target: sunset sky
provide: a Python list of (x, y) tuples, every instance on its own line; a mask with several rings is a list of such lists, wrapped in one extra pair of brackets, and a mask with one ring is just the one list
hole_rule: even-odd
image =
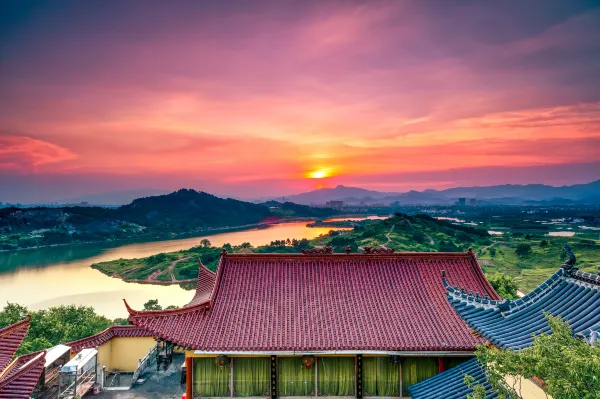
[(104, 1), (2, 2), (0, 29), (0, 201), (36, 202), (64, 199), (81, 195), (142, 188), (166, 189), (193, 188), (221, 195), (251, 198), (289, 194), (340, 184), (387, 191), (512, 183), (576, 184), (600, 179), (600, 1), (568, 0), (510, 1), (455, 0), (381, 1), (198, 1)]

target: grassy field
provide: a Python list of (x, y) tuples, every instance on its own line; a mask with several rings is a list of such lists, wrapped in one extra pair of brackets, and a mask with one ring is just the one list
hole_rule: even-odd
[[(335, 252), (344, 252), (348, 245), (356, 253), (366, 246), (394, 248), (398, 251), (466, 251), (470, 246), (475, 250), (485, 273), (491, 276), (498, 272), (512, 277), (522, 291), (530, 291), (546, 279), (559, 268), (565, 258), (563, 247), (569, 243), (577, 257), (577, 266), (584, 271), (596, 272), (600, 261), (600, 240), (595, 239), (598, 233), (583, 234), (572, 237), (560, 237), (548, 236), (545, 231), (515, 232), (508, 230), (503, 235), (489, 236), (485, 225), (475, 227), (460, 225), (422, 215), (411, 216), (398, 214), (390, 219), (363, 221), (351, 231), (332, 231), (327, 235), (311, 240), (296, 240), (292, 243), (275, 242), (271, 245), (254, 248), (248, 244), (236, 247), (227, 247), (228, 252), (257, 252), (261, 253), (276, 252), (296, 253), (305, 248), (324, 246), (332, 246)], [(158, 254), (147, 258), (135, 259), (121, 259), (92, 265), (107, 275), (118, 277), (128, 281), (141, 281), (158, 284), (167, 283), (193, 282), (197, 275), (199, 257), (210, 270), (216, 270), (221, 249), (205, 245), (177, 252)], [(517, 249), (520, 244), (529, 246), (529, 251), (517, 256)], [(193, 288), (195, 284), (187, 284), (185, 288)]]
[[(520, 289), (527, 292), (533, 289), (554, 273), (565, 260), (563, 248), (565, 244), (570, 245), (577, 258), (577, 265), (582, 271), (597, 272), (600, 261), (600, 241), (588, 238), (570, 237), (554, 237), (531, 234), (528, 239), (521, 237), (512, 237), (498, 238), (494, 246), (482, 251), (478, 256), (483, 269), (488, 274), (499, 272), (513, 277)], [(519, 244), (531, 245), (531, 251), (528, 255), (521, 256), (516, 255), (516, 249)], [(543, 246), (542, 241), (548, 243)]]

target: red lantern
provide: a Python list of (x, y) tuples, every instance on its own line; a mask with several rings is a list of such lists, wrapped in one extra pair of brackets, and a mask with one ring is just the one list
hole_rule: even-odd
[(311, 355), (305, 355), (301, 357), (301, 360), (303, 364), (304, 364), (307, 370), (309, 370), (311, 366), (314, 362), (315, 361), (315, 357)]
[(220, 355), (216, 357), (216, 363), (221, 369), (229, 363), (229, 360), (227, 356), (223, 355)]

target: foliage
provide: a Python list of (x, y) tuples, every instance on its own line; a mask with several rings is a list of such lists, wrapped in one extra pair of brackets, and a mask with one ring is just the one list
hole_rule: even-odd
[(502, 297), (508, 299), (517, 299), (517, 285), (512, 277), (500, 273), (496, 273), (493, 275), (488, 275), (487, 278), (490, 283), (496, 292)]
[[(501, 397), (521, 398), (518, 381), (536, 376), (544, 381), (542, 388), (547, 394), (557, 399), (600, 399), (600, 345), (590, 345), (585, 341), (575, 337), (567, 322), (546, 313), (546, 318), (551, 330), (550, 334), (543, 333), (534, 337), (533, 345), (518, 352), (510, 350), (500, 350), (485, 346), (480, 347), (476, 353), (478, 359), (485, 369), (488, 375), (488, 380), (493, 388), (499, 392)], [(512, 377), (515, 382), (511, 387), (505, 383), (505, 377)], [(481, 396), (473, 396), (473, 399), (479, 399)]]
[(22, 305), (14, 303), (8, 303), (0, 312), (0, 328), (13, 324), (26, 318), (29, 313), (31, 317), (30, 328), (17, 354), (22, 354), (45, 349), (58, 344), (73, 341), (93, 335), (111, 326), (114, 322), (103, 316), (97, 314), (93, 308), (84, 306), (64, 305), (37, 311), (33, 311)]
[(539, 246), (542, 248), (544, 248), (548, 246), (548, 241), (545, 239), (544, 239), (540, 241)]
[(490, 247), (489, 249), (489, 253), (491, 257), (495, 257), (496, 255), (496, 249), (494, 247)]
[(205, 248), (210, 247), (211, 247), (211, 242), (207, 239), (203, 239), (200, 241), (200, 245)]
[(144, 303), (143, 308), (145, 310), (151, 310), (149, 311), (156, 310), (162, 310), (162, 306), (158, 304), (158, 300), (156, 299), (151, 299)]
[(524, 257), (530, 254), (532, 250), (531, 244), (521, 243), (519, 244), (518, 244), (516, 249), (515, 252), (518, 256), (523, 257)]

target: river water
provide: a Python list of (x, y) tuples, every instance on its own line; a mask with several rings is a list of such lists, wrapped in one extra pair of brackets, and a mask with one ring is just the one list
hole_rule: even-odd
[(271, 225), (265, 228), (215, 234), (182, 239), (120, 245), (104, 243), (61, 246), (10, 252), (0, 252), (0, 309), (7, 302), (19, 303), (35, 310), (57, 305), (70, 304), (93, 306), (97, 312), (111, 318), (126, 317), (127, 313), (122, 301), (124, 297), (134, 309), (141, 309), (148, 299), (158, 299), (161, 305), (184, 305), (193, 297), (193, 291), (185, 290), (176, 285), (165, 286), (131, 283), (127, 283), (115, 278), (109, 277), (90, 267), (93, 263), (124, 258), (136, 258), (145, 257), (159, 253), (187, 249), (199, 244), (201, 239), (208, 238), (215, 247), (227, 243), (238, 245), (244, 242), (250, 242), (253, 246), (265, 245), (274, 240), (292, 238), (313, 238), (328, 232), (332, 228), (306, 228), (307, 222), (291, 222)]

